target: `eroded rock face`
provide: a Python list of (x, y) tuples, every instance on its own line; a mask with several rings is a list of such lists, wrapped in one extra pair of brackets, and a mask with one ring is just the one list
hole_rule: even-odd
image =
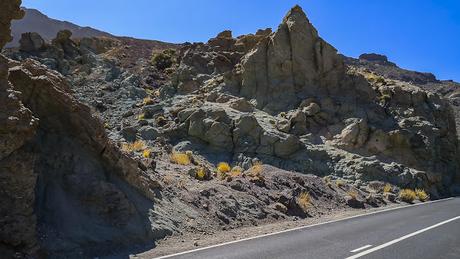
[[(205, 102), (200, 104), (201, 109), (194, 109), (193, 103), (187, 107), (187, 116), (196, 111), (192, 117), (179, 119), (179, 129), (188, 128), (186, 135), (198, 138), (211, 147), (216, 147), (231, 153), (237, 161), (246, 156), (262, 158), (264, 162), (287, 169), (307, 172), (314, 171), (321, 175), (330, 174), (342, 176), (358, 185), (369, 180), (379, 180), (410, 187), (419, 186), (431, 191), (434, 196), (448, 192), (458, 169), (458, 146), (452, 112), (447, 102), (434, 95), (404, 83), (388, 84), (384, 82), (368, 80), (360, 73), (344, 66), (342, 58), (333, 47), (320, 38), (300, 7), (296, 6), (285, 17), (275, 33), (269, 30), (233, 38), (231, 32), (225, 31), (205, 44), (189, 44), (179, 52), (179, 67), (172, 83), (178, 94), (200, 99), (204, 97)], [(226, 118), (224, 122), (209, 118), (218, 110)], [(369, 59), (382, 57), (365, 56)]]
[(20, 46), (20, 50), (26, 52), (32, 53), (37, 52), (41, 50), (45, 47), (45, 42), (41, 36), (37, 33), (33, 32), (29, 32), (21, 35), (21, 39), (19, 40)]
[[(149, 186), (148, 167), (139, 168), (138, 162), (126, 156), (107, 138), (103, 125), (91, 113), (90, 108), (75, 100), (69, 87), (62, 76), (49, 70), (35, 61), (29, 59), (21, 63), (12, 63), (9, 78), (16, 90), (21, 91), (21, 101), (39, 120), (39, 125), (35, 132), (35, 136), (25, 146), (33, 156), (32, 162), (20, 165), (19, 169), (27, 167), (25, 171), (32, 175), (29, 184), (31, 189), (30, 200), (27, 206), (21, 203), (29, 211), (36, 224), (25, 223), (30, 231), (29, 236), (23, 236), (23, 242), (30, 242), (40, 236), (40, 241), (36, 245), (40, 246), (45, 252), (69, 254), (71, 246), (74, 252), (89, 255), (99, 249), (113, 249), (113, 244), (126, 245), (147, 242), (155, 237), (147, 217), (152, 202), (145, 197), (154, 198)], [(5, 163), (10, 167), (17, 164), (8, 159)], [(67, 219), (65, 226), (59, 223), (62, 217)], [(14, 184), (20, 189), (29, 186)], [(66, 240), (56, 244), (55, 239)], [(104, 245), (105, 240), (113, 241)], [(30, 254), (29, 250), (22, 250)], [(15, 231), (21, 230), (18, 226)]]
[[(1, 242), (0, 249), (0, 254), (9, 258), (15, 250), (32, 251), (37, 251), (37, 238), (35, 234), (36, 218), (32, 208), (36, 199), (34, 195), (36, 176), (32, 170), (35, 157), (33, 153), (25, 144), (35, 136), (38, 122), (30, 110), (25, 107), (20, 100), (20, 93), (15, 91), (8, 80), (8, 61), (4, 56), (0, 54), (0, 170), (0, 238)], [(8, 1), (0, 2), (0, 50), (10, 39), (10, 23), (12, 19), (20, 19), (24, 13), (19, 8), (21, 1)]]
[(338, 88), (344, 73), (344, 67), (343, 62), (334, 48), (319, 37), (315, 28), (311, 25), (300, 7), (296, 6), (286, 16), (276, 32), (262, 41), (256, 48), (245, 56), (242, 61), (242, 71), (241, 94), (247, 98), (256, 98), (258, 108), (272, 112), (286, 111), (295, 108), (303, 98), (328, 92), (330, 88)]
[[(30, 59), (20, 62), (9, 60), (0, 54), (0, 151), (0, 254), (6, 258), (44, 255), (63, 256), (100, 254), (104, 250), (112, 250), (115, 243), (120, 247), (149, 242), (165, 234), (160, 225), (155, 226), (159, 233), (154, 233), (148, 216), (152, 207), (154, 194), (151, 189), (151, 169), (148, 164), (141, 166), (139, 162), (130, 158), (108, 139), (103, 125), (91, 112), (90, 108), (77, 101), (62, 75)], [(2, 20), (0, 31), (1, 47), (9, 38), (9, 23), (12, 18), (20, 18), (20, 1), (2, 1), (0, 7)], [(41, 51), (40, 42), (35, 35), (24, 35), (24, 46), (28, 45), (30, 51)], [(58, 43), (65, 53), (67, 47), (74, 47), (67, 36), (62, 34)]]

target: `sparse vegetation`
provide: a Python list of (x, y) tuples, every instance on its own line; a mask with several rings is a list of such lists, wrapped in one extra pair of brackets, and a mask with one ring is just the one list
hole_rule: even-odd
[(170, 159), (173, 163), (181, 165), (189, 165), (191, 162), (189, 156), (185, 153), (177, 152), (173, 152)]
[(416, 196), (417, 196), (420, 201), (424, 202), (429, 200), (429, 195), (424, 191), (426, 190), (420, 189), (415, 189)]
[(220, 173), (226, 173), (230, 171), (231, 169), (230, 165), (228, 163), (224, 162), (220, 162), (217, 167), (217, 171)]
[(340, 188), (343, 188), (341, 187), (345, 186), (345, 181), (338, 179), (335, 181), (336, 186)]
[(122, 146), (122, 150), (126, 152), (139, 152), (145, 149), (146, 149), (146, 145), (144, 141), (140, 140), (138, 140), (132, 143), (124, 143)]
[(351, 190), (347, 192), (347, 195), (351, 197), (353, 199), (357, 199), (358, 193), (356, 190)]
[(248, 176), (251, 177), (251, 181), (256, 182), (263, 183), (265, 180), (263, 174), (263, 166), (261, 162), (257, 162), (253, 164), (253, 165), (248, 171)]
[(171, 67), (175, 62), (175, 50), (171, 49), (167, 49), (162, 52), (158, 53), (153, 53), (152, 56), (151, 63), (159, 70), (164, 70)]
[(329, 176), (325, 176), (323, 179), (329, 188), (330, 187), (332, 186), (331, 177)]
[(143, 99), (143, 105), (150, 105), (154, 103), (154, 99), (151, 98), (151, 97), (147, 97)]
[(230, 175), (232, 178), (241, 176), (242, 172), (242, 169), (240, 167), (236, 166), (237, 167), (232, 168), (230, 172)]
[(386, 85), (386, 79), (381, 76), (376, 75), (373, 73), (367, 73), (366, 72), (365, 77), (369, 82), (374, 83), (385, 85)]
[(392, 188), (390, 184), (387, 183), (383, 188), (383, 192), (386, 193), (391, 193), (392, 192)]
[(199, 167), (196, 172), (195, 178), (199, 180), (204, 180), (206, 177), (206, 171), (204, 167)]
[(301, 192), (297, 199), (297, 202), (300, 208), (305, 212), (307, 211), (310, 206), (311, 208), (311, 196), (306, 192)]
[(399, 196), (401, 200), (405, 202), (412, 203), (417, 197), (417, 195), (415, 191), (410, 189), (404, 189), (400, 191)]
[(147, 149), (146, 148), (143, 152), (143, 157), (146, 158), (150, 158), (151, 156), (151, 150)]

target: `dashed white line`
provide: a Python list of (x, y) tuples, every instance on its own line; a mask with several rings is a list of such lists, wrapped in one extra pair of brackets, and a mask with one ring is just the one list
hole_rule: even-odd
[(446, 224), (455, 220), (460, 219), (460, 215), (456, 217), (452, 218), (441, 222), (426, 228), (417, 231), (401, 237), (388, 242), (357, 254), (346, 258), (347, 259), (355, 259), (374, 252), (399, 242), (406, 239), (422, 233), (440, 226)]
[(349, 252), (354, 253), (361, 251), (370, 247), (372, 247), (372, 245), (365, 245), (365, 246), (355, 249)]

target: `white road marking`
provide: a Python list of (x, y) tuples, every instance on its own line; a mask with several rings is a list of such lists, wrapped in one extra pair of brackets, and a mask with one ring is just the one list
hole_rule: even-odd
[(370, 247), (372, 247), (372, 245), (365, 245), (365, 246), (355, 249), (349, 252), (354, 253), (361, 251)]
[(343, 221), (356, 218), (372, 215), (395, 210), (406, 208), (434, 203), (446, 201), (454, 199), (455, 198), (446, 198), (442, 199), (420, 203), (403, 206), (399, 206), (391, 208), (376, 211), (364, 214), (357, 215), (349, 217), (320, 223), (304, 226), (294, 228), (280, 231), (261, 235), (242, 239), (227, 242), (209, 246), (190, 250), (173, 254), (165, 255), (166, 256), (154, 257), (157, 259), (171, 258), (172, 257), (209, 249), (223, 246), (231, 244), (260, 238), (279, 234), (297, 230), (309, 228), (322, 225)]
[(371, 253), (384, 248), (392, 245), (406, 239), (422, 233), (440, 226), (446, 224), (455, 220), (460, 219), (460, 216), (459, 216), (446, 220), (426, 228), (417, 231), (412, 233), (393, 240), (368, 250), (364, 251), (360, 253), (346, 258), (347, 259), (355, 259)]

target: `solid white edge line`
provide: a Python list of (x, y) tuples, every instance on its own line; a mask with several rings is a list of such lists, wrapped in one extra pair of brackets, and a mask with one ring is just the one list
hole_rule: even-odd
[(276, 232), (255, 236), (237, 240), (227, 242), (209, 246), (186, 251), (168, 255), (158, 257), (154, 257), (154, 259), (160, 259), (169, 258), (175, 256), (182, 255), (199, 251), (213, 248), (227, 245), (231, 244), (250, 240), (264, 237), (269, 236), (276, 235), (292, 231), (309, 228), (322, 225), (343, 221), (347, 220), (376, 214), (394, 210), (412, 207), (417, 206), (430, 204), (455, 199), (453, 197), (431, 201), (426, 202), (422, 203), (412, 204), (403, 206), (399, 206), (382, 210), (380, 210), (368, 213), (362, 214), (340, 219), (328, 221), (320, 223), (288, 229)]
[(357, 254), (346, 258), (347, 259), (355, 259), (371, 253), (389, 246), (399, 242), (406, 239), (422, 233), (440, 226), (446, 224), (455, 220), (460, 219), (460, 216), (459, 216), (446, 220), (426, 228), (417, 231), (401, 237), (388, 242)]
[(363, 250), (367, 248), (372, 247), (372, 245), (365, 245), (365, 246), (355, 249), (349, 252), (354, 253), (355, 253)]

